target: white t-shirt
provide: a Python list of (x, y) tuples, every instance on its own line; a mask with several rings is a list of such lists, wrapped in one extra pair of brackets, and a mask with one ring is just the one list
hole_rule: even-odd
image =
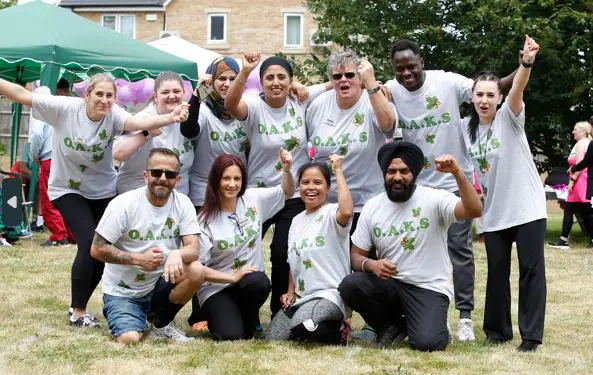
[(32, 107), (33, 117), (54, 126), (54, 135), (52, 143), (52, 160), (50, 172), (48, 194), (50, 199), (54, 200), (63, 195), (69, 193), (79, 194), (88, 199), (102, 199), (116, 196), (116, 173), (112, 159), (112, 148), (114, 137), (122, 133), (126, 119), (130, 116), (125, 110), (114, 104), (110, 113), (98, 122), (93, 122), (87, 117), (85, 100), (80, 98), (33, 94)]
[[(304, 104), (299, 104), (297, 100), (288, 97), (284, 106), (280, 108), (271, 108), (260, 96), (254, 97), (246, 95), (242, 98), (248, 106), (248, 115), (245, 121), (245, 128), (251, 147), (247, 168), (248, 172), (248, 187), (270, 187), (280, 185), (282, 177), (282, 166), (279, 159), (280, 146), (290, 152), (293, 158), (292, 167), (293, 173), (310, 160), (307, 147), (307, 130), (305, 124), (305, 112), (310, 102), (326, 90), (323, 85), (316, 85), (309, 88), (309, 98)], [(294, 197), (298, 197), (297, 190)]]
[(293, 218), (288, 237), (288, 261), (295, 288), (295, 306), (315, 298), (325, 298), (337, 305), (341, 310), (345, 318), (349, 317), (351, 313), (342, 300), (337, 289), (343, 278), (351, 273), (349, 241), (350, 222), (346, 227), (342, 227), (337, 221), (336, 216), (338, 207), (337, 203), (325, 205), (315, 212), (308, 215), (304, 211)]
[[(368, 95), (364, 90), (358, 101), (350, 108), (346, 110), (341, 109), (337, 106), (335, 89), (320, 95), (307, 109), (306, 120), (309, 137), (315, 148), (315, 160), (328, 163), (330, 154), (343, 155), (343, 171), (353, 198), (355, 212), (359, 212), (368, 199), (380, 193), (383, 189), (383, 176), (377, 160), (378, 149), (387, 141), (391, 139), (392, 132), (385, 133), (380, 128)], [(332, 181), (328, 197), (329, 202), (337, 202), (337, 196), (335, 176), (331, 175)], [(392, 105), (394, 113), (396, 107)]]
[[(117, 190), (119, 194), (138, 188), (145, 185), (143, 176), (143, 172), (147, 167), (147, 160), (150, 150), (160, 147), (169, 149), (175, 152), (180, 159), (181, 163), (180, 173), (181, 179), (179, 184), (176, 189), (180, 192), (187, 195), (189, 192), (189, 171), (192, 165), (194, 158), (194, 145), (193, 141), (183, 136), (180, 131), (179, 127), (179, 123), (174, 123), (161, 128), (162, 132), (159, 136), (150, 139), (133, 154), (130, 159), (121, 163), (118, 173), (117, 182)], [(156, 108), (152, 102), (148, 107), (138, 113), (138, 116), (147, 116), (158, 115)], [(135, 136), (138, 132), (125, 134), (116, 138), (116, 143), (124, 140), (131, 136)]]
[[(246, 264), (256, 267), (258, 271), (264, 271), (261, 231), (263, 223), (272, 217), (284, 207), (285, 198), (283, 189), (279, 186), (271, 188), (248, 188), (243, 196), (238, 200), (235, 213), (222, 212), (208, 223), (204, 222), (199, 218), (202, 235), (200, 237), (200, 260), (202, 264), (215, 270), (227, 273), (235, 272), (241, 267)], [(201, 306), (212, 295), (229, 286), (228, 284), (204, 282), (198, 292), (198, 298)]]
[(450, 262), (447, 245), (447, 235), (448, 227), (457, 220), (454, 213), (456, 205), (460, 198), (449, 192), (417, 185), (415, 192), (408, 201), (400, 203), (393, 202), (383, 193), (369, 200), (363, 208), (355, 231), (351, 238), (353, 244), (368, 252), (372, 247), (376, 247), (378, 259), (386, 259), (396, 266), (398, 271), (394, 277), (403, 282), (444, 294), (451, 300), (453, 296), (451, 281)]
[(201, 105), (198, 120), (198, 125), (200, 128), (200, 132), (196, 139), (194, 162), (189, 173), (190, 188), (189, 189), (189, 195), (192, 201), (195, 206), (203, 206), (206, 194), (208, 175), (211, 167), (215, 159), (222, 154), (233, 154), (237, 156), (246, 164), (246, 151), (248, 143), (243, 122), (236, 120), (222, 120), (215, 116), (207, 105)]
[[(476, 142), (472, 144), (467, 133), (465, 134), (469, 157), (474, 165), (479, 182), (485, 195), (484, 209), (482, 219), (485, 232), (497, 231), (547, 217), (545, 192), (534, 162), (527, 140), (525, 132), (525, 112), (523, 104), (520, 114), (516, 116), (505, 101), (497, 112), (493, 122), (486, 126), (479, 126)], [(467, 128), (468, 117), (464, 123)]]
[(474, 81), (458, 74), (436, 70), (427, 70), (424, 83), (417, 91), (409, 91), (395, 80), (391, 80), (385, 84), (392, 94), (398, 113), (399, 125), (402, 130), (403, 140), (412, 142), (421, 148), (424, 154), (424, 167), (416, 180), (419, 185), (446, 190), (452, 192), (459, 190), (453, 175), (436, 171), (434, 159), (444, 154), (452, 154), (458, 162), (468, 178), (472, 181), (473, 171), (466, 153), (463, 135), (466, 131), (461, 126), (459, 106), (463, 103), (471, 101), (471, 91)]
[(137, 266), (106, 263), (103, 275), (103, 292), (109, 295), (127, 297), (142, 297), (152, 291), (156, 282), (163, 272), (163, 267), (168, 255), (171, 250), (179, 249), (182, 245), (181, 236), (196, 234), (200, 233), (193, 205), (188, 197), (173, 190), (166, 205), (162, 207), (154, 207), (147, 198), (147, 187), (142, 187), (117, 196), (111, 201), (95, 231), (123, 252), (140, 253), (152, 248), (157, 247), (163, 251), (164, 260), (157, 269), (152, 271), (146, 271)]

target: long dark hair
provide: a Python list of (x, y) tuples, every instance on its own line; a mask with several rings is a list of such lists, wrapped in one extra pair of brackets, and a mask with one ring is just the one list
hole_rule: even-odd
[(245, 193), (247, 182), (247, 171), (241, 159), (235, 155), (229, 154), (221, 154), (216, 158), (211, 167), (208, 177), (207, 189), (204, 204), (199, 214), (200, 219), (207, 223), (212, 219), (219, 215), (222, 210), (222, 199), (220, 191), (220, 182), (224, 172), (229, 167), (234, 165), (240, 168), (242, 179), (241, 189), (238, 194), (238, 199)]
[[(468, 123), (467, 129), (471, 142), (474, 143), (477, 137), (477, 130), (479, 126), (479, 116), (475, 108), (475, 104), (472, 102), (471, 109), (470, 121)], [(477, 82), (482, 81), (495, 81), (497, 84), (499, 90), (502, 94), (502, 88), (500, 79), (495, 73), (488, 71), (484, 71), (477, 74), (474, 78), (474, 83), (472, 87), (472, 95), (475, 88)], [(497, 109), (501, 106), (498, 104)]]

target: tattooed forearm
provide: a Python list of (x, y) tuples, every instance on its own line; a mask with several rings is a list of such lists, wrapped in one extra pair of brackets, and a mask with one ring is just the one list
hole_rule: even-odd
[(95, 258), (102, 261), (107, 263), (122, 264), (132, 264), (133, 258), (131, 253), (125, 252), (118, 249), (114, 246), (107, 240), (97, 233), (95, 233), (91, 249), (91, 255)]

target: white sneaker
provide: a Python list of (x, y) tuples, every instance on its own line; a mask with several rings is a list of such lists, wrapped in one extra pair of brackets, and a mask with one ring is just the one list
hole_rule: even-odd
[(161, 339), (168, 339), (180, 343), (184, 343), (196, 341), (192, 338), (186, 336), (184, 332), (179, 329), (175, 327), (173, 322), (170, 322), (169, 324), (161, 328), (158, 328), (153, 325), (148, 335), (150, 337)]
[(12, 246), (7, 240), (2, 237), (0, 237), (0, 246), (7, 247), (12, 247)]
[(459, 320), (458, 327), (458, 338), (461, 342), (470, 341), (475, 341), (475, 337), (473, 327), (473, 321), (467, 318), (463, 318)]

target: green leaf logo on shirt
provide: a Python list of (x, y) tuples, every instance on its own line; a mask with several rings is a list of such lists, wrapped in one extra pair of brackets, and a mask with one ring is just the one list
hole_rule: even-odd
[(137, 282), (141, 282), (146, 280), (146, 274), (144, 273), (138, 273), (135, 277), (134, 281)]
[(119, 287), (127, 289), (131, 289), (131, 287), (122, 280), (120, 280), (120, 282), (116, 285)]
[(305, 281), (302, 279), (298, 279), (298, 290), (302, 292), (306, 291), (305, 290)]
[(348, 146), (341, 146), (338, 151), (338, 154), (342, 156), (346, 156), (348, 153)]
[(279, 172), (282, 170), (282, 165), (280, 161), (278, 161), (275, 165), (275, 169), (278, 173)]
[(365, 117), (364, 113), (356, 113), (353, 120), (353, 124), (357, 127), (363, 124), (364, 124), (364, 117)]
[(84, 173), (88, 167), (84, 165), (80, 164), (82, 165), (79, 165), (79, 167), (81, 171), (82, 172)]
[(107, 133), (106, 129), (104, 129), (100, 132), (99, 137), (100, 139), (104, 141), (108, 139), (109, 137)]
[(69, 179), (68, 184), (69, 188), (77, 190), (80, 190), (81, 183), (80, 181), (78, 182), (71, 179)]
[(479, 169), (482, 174), (489, 172), (491, 166), (484, 156), (476, 159), (477, 160), (479, 165)]
[(255, 248), (256, 242), (256, 241), (257, 240), (253, 239), (248, 243), (247, 247), (248, 245), (248, 248), (252, 249)]
[(420, 216), (421, 212), (421, 208), (419, 207), (415, 208), (413, 208), (412, 211), (413, 216), (417, 218), (418, 217)]
[(251, 221), (255, 222), (256, 220), (256, 215), (257, 213), (255, 208), (253, 207), (248, 207), (246, 210), (245, 216), (252, 220)]
[(290, 117), (294, 117), (296, 113), (295, 114), (295, 109), (292, 107), (291, 106), (288, 110)]
[(434, 144), (436, 136), (435, 134), (429, 133), (425, 135), (425, 139), (426, 143), (430, 144)]
[(426, 109), (432, 109), (436, 108), (437, 109), (440, 107), (441, 103), (436, 96), (431, 96), (433, 97), (427, 97), (426, 100)]
[(415, 237), (409, 237), (405, 236), (400, 242), (400, 244), (404, 247), (404, 251), (408, 252), (412, 252), (415, 248)]
[(249, 142), (248, 140), (244, 140), (240, 142), (239, 152), (246, 152), (249, 146)]
[(168, 228), (170, 230), (171, 230), (173, 225), (175, 224), (175, 220), (173, 218), (167, 217), (165, 224)]
[(298, 138), (294, 136), (293, 136), (283, 142), (286, 150), (290, 152), (291, 152), (296, 148), (299, 146), (300, 142)]
[(302, 262), (304, 266), (305, 270), (308, 269), (310, 269), (312, 267), (312, 263), (310, 259), (305, 259), (307, 260), (303, 260), (303, 262)]
[(239, 258), (235, 258), (231, 267), (231, 268), (234, 272), (238, 272), (240, 268), (246, 264), (246, 261), (239, 260), (241, 259)]
[(423, 166), (424, 169), (428, 169), (431, 168), (431, 163), (428, 158), (424, 157), (424, 161)]
[(263, 182), (261, 181), (257, 181), (259, 182), (256, 182), (256, 187), (261, 188), (265, 188), (266, 186), (267, 185)]

